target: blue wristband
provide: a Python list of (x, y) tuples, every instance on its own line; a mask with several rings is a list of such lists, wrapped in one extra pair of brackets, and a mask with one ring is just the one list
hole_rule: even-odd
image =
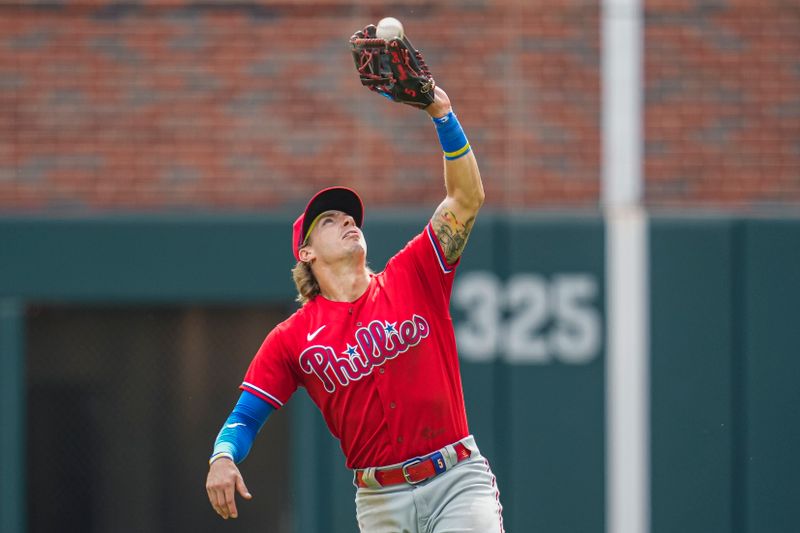
[(457, 159), (465, 155), (470, 152), (471, 148), (463, 130), (455, 114), (451, 110), (448, 114), (442, 117), (432, 118), (446, 159), (451, 160)]

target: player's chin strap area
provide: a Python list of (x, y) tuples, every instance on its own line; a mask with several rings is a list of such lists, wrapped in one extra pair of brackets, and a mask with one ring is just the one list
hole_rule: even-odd
[(473, 456), (477, 451), (474, 439), (471, 435), (453, 444), (448, 445), (426, 456), (414, 458), (402, 463), (385, 467), (359, 469), (354, 471), (354, 485), (361, 488), (378, 488), (400, 484), (414, 485), (430, 479), (448, 470), (460, 462)]

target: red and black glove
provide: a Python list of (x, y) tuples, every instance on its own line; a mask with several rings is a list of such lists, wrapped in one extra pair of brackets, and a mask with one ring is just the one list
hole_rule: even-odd
[(414, 48), (405, 35), (387, 40), (376, 37), (376, 26), (371, 24), (352, 35), (350, 42), (353, 58), (362, 84), (370, 89), (394, 101), (424, 109), (434, 101), (434, 92), (435, 82), (420, 52)]

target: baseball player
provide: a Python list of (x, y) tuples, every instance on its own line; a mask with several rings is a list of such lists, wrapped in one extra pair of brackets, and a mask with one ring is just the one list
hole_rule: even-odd
[[(238, 517), (235, 494), (251, 499), (237, 465), (248, 454), (254, 439), (270, 413), (284, 405), (299, 386), (305, 387), (345, 454), (347, 467), (353, 469), (358, 523), (361, 533), (503, 533), (502, 508), (494, 476), (468, 428), (449, 302), (455, 272), (484, 196), (478, 164), (445, 92), (435, 85), (421, 56), (404, 36), (380, 43), (370, 25), (350, 40), (363, 84), (390, 99), (422, 108), (432, 117), (443, 150), (446, 196), (425, 227), (376, 274), (366, 266), (367, 245), (361, 230), (365, 212), (357, 192), (345, 187), (330, 187), (315, 194), (292, 226), (292, 251), (297, 262), (293, 272), (301, 308), (269, 333), (245, 373), (240, 398), (218, 435), (210, 461), (206, 487), (212, 507), (224, 519)], [(373, 62), (373, 55), (390, 55)]]

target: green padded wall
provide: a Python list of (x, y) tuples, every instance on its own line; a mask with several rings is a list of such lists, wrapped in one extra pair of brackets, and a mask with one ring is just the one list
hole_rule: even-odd
[(743, 341), (745, 356), (743, 390), (745, 410), (741, 415), (747, 422), (743, 454), (737, 465), (743, 469), (742, 488), (746, 501), (744, 521), (747, 525), (747, 533), (766, 531), (781, 533), (795, 532), (800, 529), (800, 428), (800, 223), (786, 220), (751, 220), (745, 228), (741, 258), (746, 270), (743, 279), (746, 296), (743, 303), (746, 331)]
[(694, 221), (653, 219), (651, 223), (650, 264), (651, 268), (651, 417), (652, 533), (699, 533), (732, 531), (732, 452), (734, 424), (732, 378), (735, 351), (734, 284), (734, 246), (730, 221)]
[[(800, 518), (795, 489), (800, 483), (800, 356), (800, 266), (800, 221), (727, 217), (679, 218), (655, 217), (650, 224), (652, 533), (725, 531), (745, 533), (796, 531)], [(498, 476), (508, 531), (595, 532), (604, 531), (604, 377), (605, 316), (604, 227), (601, 218), (485, 214), (475, 228), (454, 285), (452, 313), (461, 346), (463, 379), (470, 426)], [(149, 303), (277, 303), (293, 308), (287, 215), (264, 216), (101, 217), (82, 219), (1, 218), (0, 228), (0, 297), (13, 304), (13, 317), (4, 321), (0, 357), (11, 373), (20, 371), (19, 346), (27, 302), (136, 304)], [(293, 485), (296, 531), (304, 533), (356, 531), (352, 485), (341, 452), (303, 392), (287, 407), (292, 418)], [(379, 271), (387, 259), (424, 226), (430, 211), (368, 214), (366, 230), (372, 267)], [(11, 400), (3, 403), (3, 416), (17, 421), (22, 414)], [(5, 439), (1, 451), (17, 458), (20, 443)]]
[(593, 340), (592, 353), (580, 365), (570, 362), (553, 349), (556, 329), (562, 327), (552, 302), (549, 306), (551, 313), (535, 341), (544, 340), (550, 357), (540, 364), (516, 365), (507, 367), (508, 407), (504, 452), (508, 454), (506, 491), (510, 496), (506, 519), (509, 531), (545, 531), (553, 533), (586, 532), (601, 532), (605, 530), (605, 446), (604, 417), (605, 405), (604, 320), (604, 227), (602, 221), (595, 219), (544, 219), (531, 217), (510, 219), (507, 243), (509, 272), (534, 272), (543, 277), (551, 291), (555, 289), (558, 276), (572, 275), (592, 280), (596, 288), (596, 295), (585, 302), (598, 321), (599, 336)]

